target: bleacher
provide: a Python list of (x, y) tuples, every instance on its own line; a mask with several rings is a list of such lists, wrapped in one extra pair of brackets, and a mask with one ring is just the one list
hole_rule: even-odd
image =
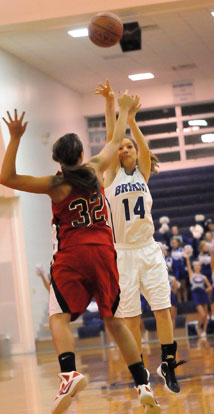
[(160, 226), (159, 219), (163, 216), (169, 217), (170, 221), (170, 226), (174, 225), (178, 225), (180, 232), (188, 236), (192, 236), (188, 228), (196, 223), (194, 218), (196, 214), (202, 214), (206, 216), (206, 218), (213, 218), (214, 214), (214, 166), (207, 166), (188, 169), (177, 170), (162, 172), (156, 175), (151, 176), (149, 182), (149, 186), (153, 200), (152, 214), (156, 231), (155, 236), (156, 240), (160, 240), (161, 236), (157, 231)]

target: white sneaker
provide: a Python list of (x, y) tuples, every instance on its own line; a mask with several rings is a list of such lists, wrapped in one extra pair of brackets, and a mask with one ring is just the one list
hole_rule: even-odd
[[(156, 400), (150, 386), (150, 384), (148, 381), (148, 384), (139, 385), (136, 387), (135, 388), (137, 391), (139, 400), (141, 405), (145, 408), (147, 409), (146, 414), (157, 414), (161, 413), (161, 409), (160, 406)], [(150, 374), (148, 370), (146, 370), (147, 372), (147, 377), (149, 381), (149, 379)]]
[(70, 405), (72, 401), (71, 399), (75, 394), (83, 389), (84, 389), (88, 382), (85, 376), (75, 371), (70, 371), (72, 372), (67, 372), (58, 374), (58, 375), (61, 380), (60, 388), (58, 393), (54, 401), (52, 408), (52, 413), (55, 414), (59, 414), (66, 410)]

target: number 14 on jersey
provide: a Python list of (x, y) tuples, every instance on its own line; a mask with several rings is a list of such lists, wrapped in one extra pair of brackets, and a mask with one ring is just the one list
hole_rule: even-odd
[[(143, 198), (141, 195), (137, 200), (133, 209), (133, 214), (135, 215), (139, 215), (141, 219), (143, 219), (145, 215), (144, 202)], [(124, 209), (126, 221), (129, 221), (130, 219), (130, 212), (129, 199), (127, 198), (125, 199), (123, 199), (122, 202), (124, 205)]]

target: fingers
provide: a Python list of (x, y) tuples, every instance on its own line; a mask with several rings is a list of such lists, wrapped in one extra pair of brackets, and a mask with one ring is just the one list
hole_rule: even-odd
[(23, 126), (23, 134), (25, 132), (28, 122), (29, 121), (26, 121)]
[(99, 86), (103, 88), (104, 89), (105, 89), (105, 85), (104, 84), (99, 82)]
[[(14, 109), (14, 119), (12, 119), (12, 118), (9, 111), (7, 111), (7, 114), (9, 121), (4, 117), (2, 117), (2, 120), (7, 124), (5, 125), (10, 126), (11, 123), (15, 123), (19, 122), (18, 123), (22, 124), (24, 116), (25, 116), (25, 112), (23, 111), (20, 117), (21, 118), (18, 118), (18, 114), (17, 109)], [(26, 121), (25, 124), (23, 126), (26, 130), (27, 123)]]
[(8, 127), (9, 123), (3, 116), (2, 119), (6, 124)]
[(7, 111), (7, 114), (10, 121), (11, 123), (13, 121), (9, 111)]
[(23, 111), (21, 116), (19, 120), (22, 122), (25, 114), (25, 112)]

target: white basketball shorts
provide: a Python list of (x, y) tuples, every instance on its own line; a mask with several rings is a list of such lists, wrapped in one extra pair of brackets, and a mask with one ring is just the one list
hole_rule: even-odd
[(120, 318), (125, 317), (133, 317), (142, 314), (141, 307), (140, 294), (141, 292), (149, 304), (152, 311), (164, 309), (171, 307), (170, 294), (170, 288), (168, 278), (168, 274), (166, 265), (160, 245), (152, 239), (150, 243), (143, 247), (135, 249), (131, 248), (119, 248), (115, 245), (117, 253), (117, 263), (120, 277), (119, 281), (121, 292), (119, 306), (114, 316)]

